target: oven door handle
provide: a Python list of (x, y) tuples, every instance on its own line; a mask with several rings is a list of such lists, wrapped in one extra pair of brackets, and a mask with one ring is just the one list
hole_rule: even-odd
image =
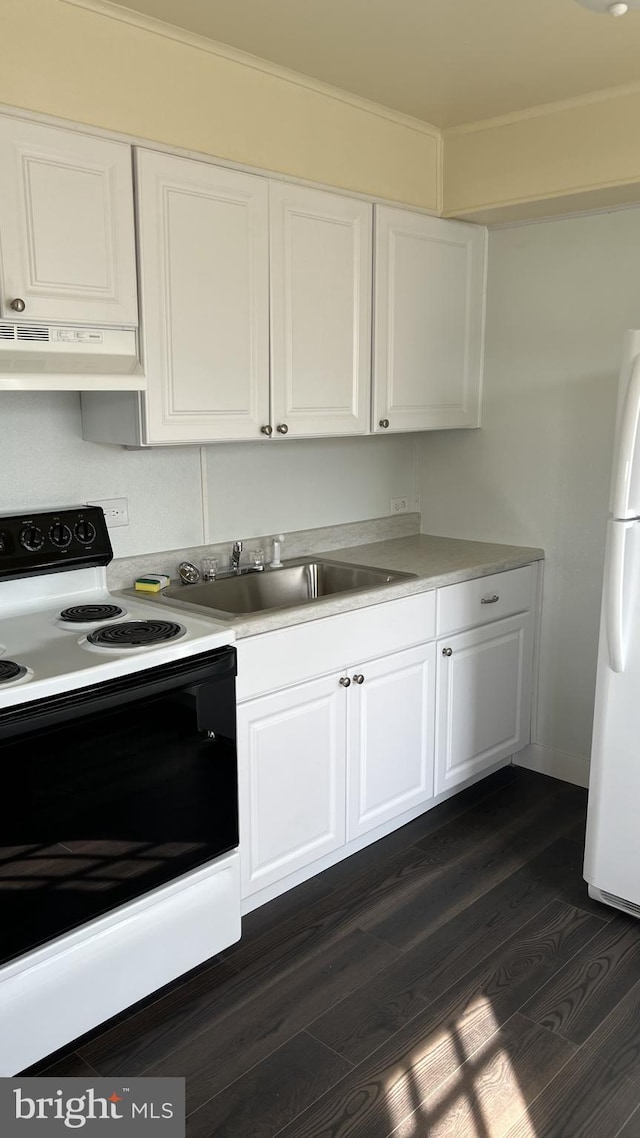
[(235, 649), (230, 645), (207, 653), (189, 657), (78, 689), (0, 709), (0, 740), (63, 723), (91, 713), (98, 714), (142, 699), (155, 697), (171, 691), (190, 688), (200, 688), (227, 679), (234, 681), (237, 670)]

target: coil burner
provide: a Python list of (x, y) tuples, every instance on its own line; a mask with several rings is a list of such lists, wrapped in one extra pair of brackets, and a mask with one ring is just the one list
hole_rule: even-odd
[(88, 634), (87, 642), (95, 647), (116, 649), (142, 648), (175, 640), (185, 635), (186, 631), (184, 627), (177, 623), (159, 620), (144, 620), (142, 621), (128, 621), (112, 625), (106, 625)]
[(59, 615), (59, 620), (66, 623), (97, 623), (116, 619), (125, 615), (125, 610), (119, 606), (111, 604), (85, 604), (70, 607), (63, 610)]
[(0, 685), (10, 683), (23, 678), (27, 673), (27, 668), (11, 660), (0, 660)]

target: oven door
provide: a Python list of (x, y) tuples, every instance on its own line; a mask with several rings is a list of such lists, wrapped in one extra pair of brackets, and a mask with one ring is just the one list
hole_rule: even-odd
[(5, 807), (0, 835), (0, 964), (5, 964), (173, 883), (235, 848), (238, 843), (237, 774), (235, 739), (235, 649), (225, 648), (60, 696), (0, 711), (0, 760), (5, 776)]

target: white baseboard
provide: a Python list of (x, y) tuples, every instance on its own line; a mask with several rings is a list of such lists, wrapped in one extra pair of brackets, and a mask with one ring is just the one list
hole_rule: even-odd
[(513, 764), (569, 782), (582, 787), (588, 787), (590, 763), (588, 759), (575, 755), (563, 752), (538, 744), (530, 744), (513, 756)]

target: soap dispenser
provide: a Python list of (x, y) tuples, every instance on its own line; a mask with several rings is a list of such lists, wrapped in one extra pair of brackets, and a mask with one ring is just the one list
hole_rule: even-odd
[(272, 559), (269, 566), (273, 569), (282, 567), (281, 554), (281, 544), (284, 539), (284, 534), (279, 534), (273, 536), (273, 550)]

